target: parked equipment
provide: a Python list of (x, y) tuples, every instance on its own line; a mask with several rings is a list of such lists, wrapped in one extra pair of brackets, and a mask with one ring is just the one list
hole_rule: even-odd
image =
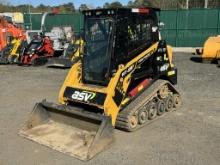
[(77, 62), (82, 55), (83, 51), (83, 47), (84, 43), (82, 39), (80, 38), (73, 43), (67, 43), (65, 44), (63, 53), (60, 57), (56, 57), (49, 59), (48, 63), (47, 64), (48, 67), (68, 68), (69, 68), (76, 62)]
[(46, 29), (47, 30), (45, 25), (45, 21), (48, 15), (49, 15), (51, 16), (57, 14), (53, 12), (44, 12), (42, 15), (41, 21), (41, 25), (39, 30), (26, 30), (26, 36), (28, 44), (32, 41), (35, 36), (39, 35), (39, 36), (45, 33)]
[(44, 65), (48, 60), (49, 57), (50, 59), (53, 55), (54, 54), (54, 50), (52, 46), (52, 42), (49, 37), (40, 35), (42, 36), (35, 36), (35, 37), (28, 45), (24, 50), (21, 55), (19, 61), (20, 65), (31, 65), (35, 66)]
[(160, 9), (147, 8), (135, 9), (123, 8), (121, 9), (100, 9), (84, 11), (84, 36), (85, 42), (83, 58), (75, 63), (69, 72), (59, 93), (59, 104), (52, 103), (45, 100), (36, 104), (28, 120), (23, 128), (20, 132), (20, 135), (64, 153), (66, 153), (82, 160), (88, 160), (107, 147), (113, 140), (113, 127), (127, 131), (134, 131), (167, 113), (169, 113), (179, 106), (181, 102), (179, 94), (174, 86), (177, 82), (177, 71), (172, 62), (172, 51), (171, 47), (167, 46), (165, 40), (159, 40), (158, 23), (156, 11)]
[(0, 64), (11, 64), (18, 63), (19, 56), (21, 52), (25, 47), (26, 45), (26, 41), (20, 38), (14, 38), (0, 53)]
[(74, 36), (72, 27), (70, 26), (65, 26), (63, 27), (53, 27), (51, 31), (50, 32), (46, 32), (45, 35), (50, 37), (50, 38), (53, 42), (53, 48), (55, 51), (55, 56), (61, 56), (64, 50), (65, 44), (70, 42), (73, 41), (73, 36)]
[(22, 29), (13, 24), (11, 21), (6, 19), (6, 17), (0, 16), (0, 50), (1, 50), (7, 46), (11, 41), (11, 38), (18, 38), (26, 40), (24, 39), (26, 38), (24, 33)]
[(218, 62), (218, 63), (220, 67), (220, 36), (213, 36), (211, 37), (210, 37), (205, 41), (204, 46), (202, 49), (196, 49), (196, 53), (200, 55), (201, 55), (202, 61), (205, 62)]
[[(37, 41), (34, 38), (34, 43), (29, 41), (33, 38), (34, 33), (35, 34), (41, 34), (38, 36), (44, 38), (44, 36), (46, 36), (50, 38), (50, 43), (46, 44), (49, 46), (42, 52), (41, 53), (40, 58), (38, 58), (37, 63), (34, 65), (41, 65), (46, 64), (49, 58), (52, 57), (57, 59), (54, 61), (61, 61), (61, 66), (65, 61), (67, 59), (63, 60), (63, 58), (67, 58), (66, 57), (69, 52), (69, 44), (73, 39), (74, 34), (72, 26), (54, 27), (48, 32), (45, 25), (47, 16), (50, 15), (54, 15), (58, 13), (56, 12), (58, 11), (48, 12), (43, 13), (41, 21), (41, 29), (39, 30), (30, 30), (26, 32), (27, 37), (27, 41), (31, 44), (43, 42), (41, 39)], [(33, 57), (32, 56), (34, 55), (27, 56), (29, 55), (25, 55), (22, 63), (25, 64), (29, 65), (33, 62), (31, 62), (31, 58), (35, 58), (37, 56)], [(69, 61), (67, 61), (67, 64), (63, 66), (66, 67), (71, 67), (72, 63)], [(31, 51), (29, 51), (32, 55), (34, 51), (33, 49), (32, 54)], [(44, 51), (45, 55), (42, 55)]]

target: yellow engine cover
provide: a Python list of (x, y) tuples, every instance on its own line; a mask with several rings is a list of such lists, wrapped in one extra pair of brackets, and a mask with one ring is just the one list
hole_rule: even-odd
[(219, 36), (209, 37), (205, 43), (204, 46), (202, 56), (202, 58), (207, 59), (220, 59), (220, 34)]

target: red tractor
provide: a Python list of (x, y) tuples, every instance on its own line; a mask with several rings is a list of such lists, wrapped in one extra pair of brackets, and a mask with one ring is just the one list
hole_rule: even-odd
[(20, 60), (20, 65), (31, 65), (36, 66), (43, 65), (49, 60), (47, 59), (53, 57), (54, 53), (53, 44), (49, 37), (45, 36), (41, 36), (37, 35), (39, 36), (35, 36), (25, 49), (23, 51), (20, 57), (19, 62)]

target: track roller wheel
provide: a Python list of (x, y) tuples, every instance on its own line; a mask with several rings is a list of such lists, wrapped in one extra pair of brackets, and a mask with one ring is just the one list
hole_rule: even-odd
[(144, 107), (139, 111), (138, 116), (138, 120), (139, 124), (143, 124), (147, 122), (148, 118), (148, 115), (147, 106)]
[(156, 105), (157, 109), (157, 115), (161, 116), (162, 115), (165, 113), (165, 108), (166, 110), (165, 104), (163, 100), (158, 100), (157, 104), (156, 102), (157, 106)]
[(174, 99), (172, 95), (170, 95), (165, 99), (164, 100), (165, 106), (165, 110), (168, 112), (172, 111), (174, 107)]
[(166, 85), (164, 85), (159, 89), (158, 94), (159, 98), (164, 99), (168, 96), (169, 92), (168, 86)]
[(155, 100), (150, 102), (148, 108), (147, 106), (148, 112), (148, 119), (151, 120), (155, 119), (157, 115), (157, 108)]
[(178, 94), (174, 94), (173, 96), (174, 104), (175, 109), (176, 108), (180, 107), (182, 103), (181, 100), (180, 96)]
[(131, 117), (130, 115), (128, 122), (130, 130), (135, 129), (136, 128), (138, 124), (138, 120), (137, 116), (133, 115)]

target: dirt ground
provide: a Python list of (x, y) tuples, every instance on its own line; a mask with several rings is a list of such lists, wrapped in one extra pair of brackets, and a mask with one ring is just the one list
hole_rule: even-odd
[(194, 62), (190, 59), (192, 55), (184, 53), (173, 54), (175, 63), (178, 68), (178, 87), (183, 99), (183, 106), (177, 111), (135, 132), (131, 133), (115, 130), (116, 141), (109, 149), (101, 153), (91, 160), (87, 162), (83, 162), (72, 157), (63, 154), (18, 136), (18, 132), (24, 122), (33, 108), (34, 104), (40, 101), (44, 98), (51, 101), (57, 102), (57, 98), (60, 87), (68, 71), (69, 70), (63, 70), (40, 67), (0, 66), (0, 165), (49, 165), (86, 164), (90, 165), (94, 164), (113, 165), (119, 164), (134, 165), (134, 164), (143, 165), (147, 164), (152, 165), (218, 165), (220, 161), (220, 69), (213, 64), (203, 64)]

